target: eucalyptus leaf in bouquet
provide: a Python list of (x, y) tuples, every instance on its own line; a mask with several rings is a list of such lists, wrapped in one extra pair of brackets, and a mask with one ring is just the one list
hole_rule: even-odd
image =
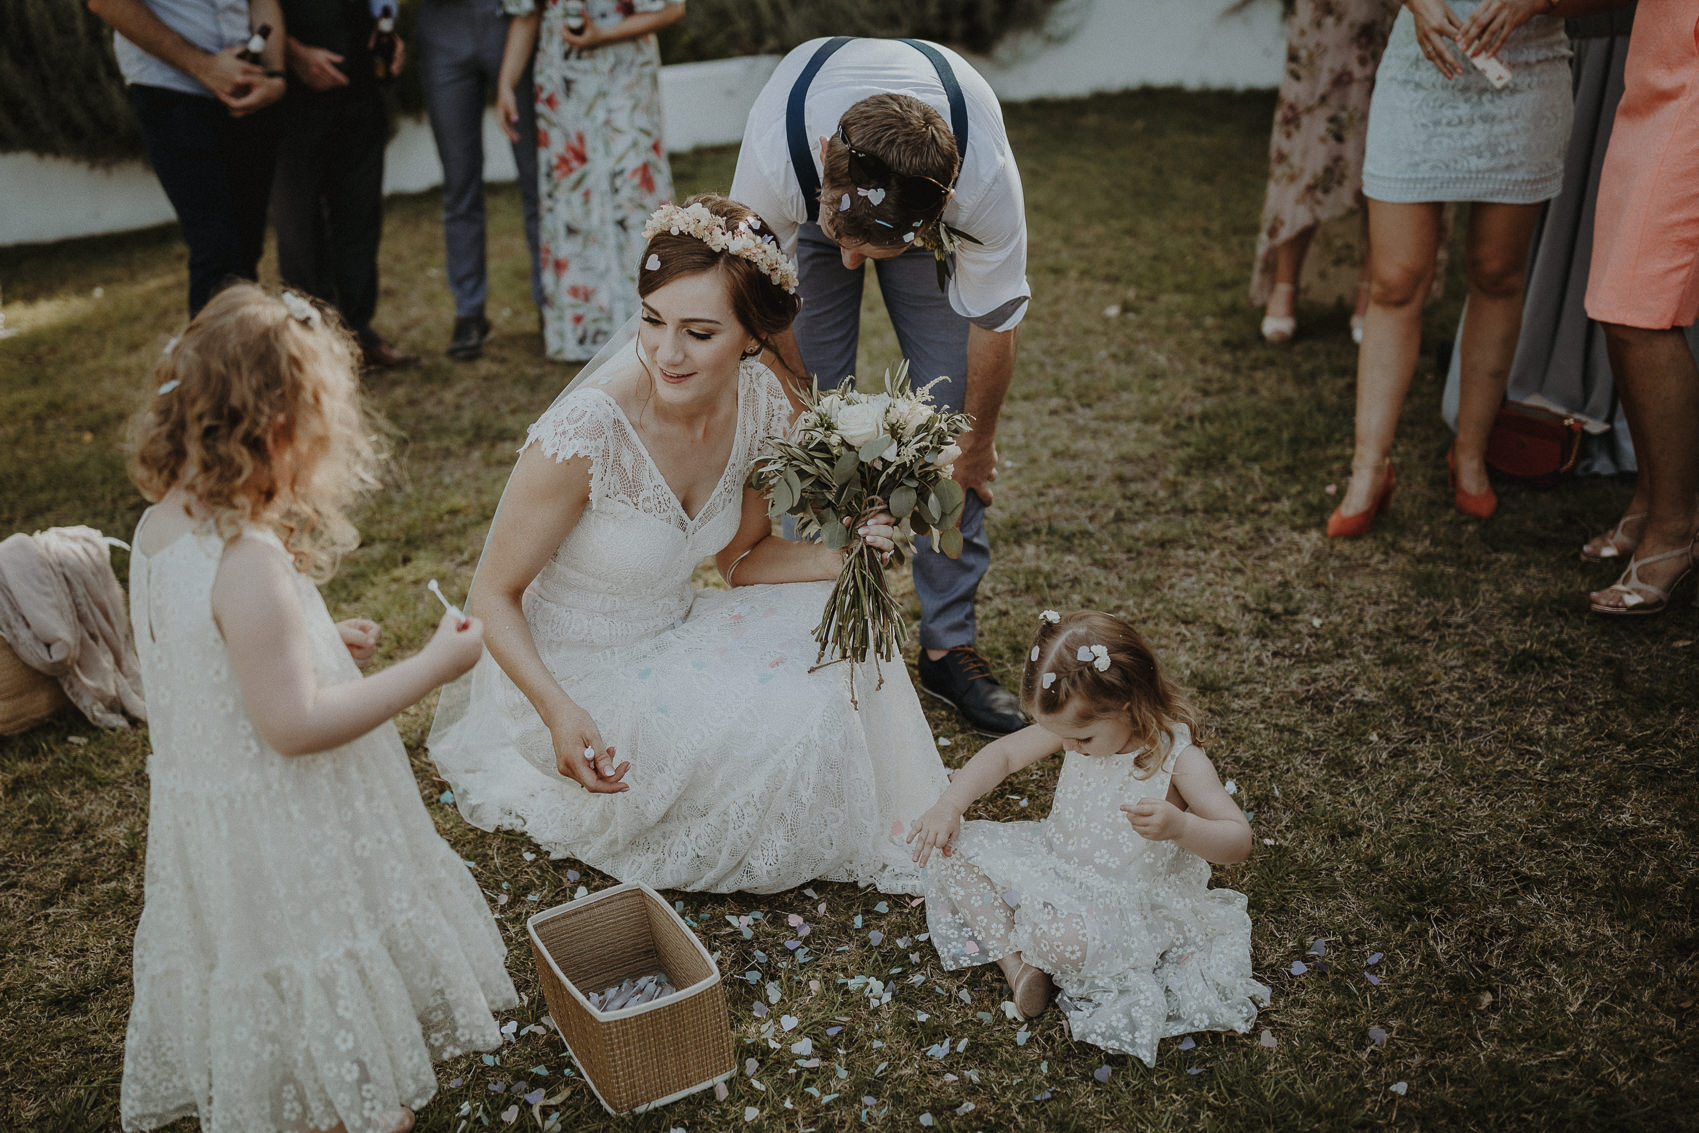
[(794, 515), (800, 535), (849, 552), (813, 637), (818, 646), (817, 663), (885, 661), (898, 657), (908, 629), (886, 584), (879, 553), (853, 534), (868, 518), (884, 511), (894, 516), (901, 535), (891, 558), (899, 565), (913, 553), (912, 535), (933, 535), (936, 550), (955, 558), (963, 547), (959, 527), (966, 493), (952, 478), (953, 465), (961, 450), (954, 442), (969, 427), (967, 414), (936, 406), (929, 395), (933, 382), (918, 390), (911, 388), (906, 360), (863, 389), (852, 376), (833, 391), (822, 393), (817, 384), (803, 396), (804, 407), (787, 436), (768, 438), (751, 474), (750, 485), (768, 496), (773, 515)]

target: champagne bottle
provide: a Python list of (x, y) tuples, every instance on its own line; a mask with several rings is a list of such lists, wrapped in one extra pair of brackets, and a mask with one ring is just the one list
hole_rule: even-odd
[(373, 72), (379, 81), (388, 81), (394, 78), (398, 42), (395, 32), (395, 7), (386, 4), (381, 10), (376, 22), (376, 30), (372, 43)]
[(267, 24), (262, 24), (253, 31), (245, 47), (237, 53), (237, 58), (245, 62), (258, 66), (263, 66), (262, 55), (272, 30), (271, 25)]

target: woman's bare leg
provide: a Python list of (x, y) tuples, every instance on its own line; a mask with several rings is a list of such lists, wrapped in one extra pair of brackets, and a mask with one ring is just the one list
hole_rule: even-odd
[(1442, 208), (1438, 203), (1403, 204), (1369, 200), (1371, 294), (1358, 360), (1355, 438), (1351, 480), (1339, 509), (1346, 516), (1366, 511), (1374, 501), (1393, 442), (1398, 417), (1416, 365), (1420, 349), (1422, 311), (1435, 269)]
[(1461, 334), (1458, 426), (1454, 452), (1457, 480), (1463, 492), (1480, 495), (1490, 490), (1485, 461), (1487, 440), (1501, 406), (1522, 322), (1527, 253), (1542, 206), (1476, 202), (1472, 207), (1466, 238), (1466, 266), (1469, 290)]

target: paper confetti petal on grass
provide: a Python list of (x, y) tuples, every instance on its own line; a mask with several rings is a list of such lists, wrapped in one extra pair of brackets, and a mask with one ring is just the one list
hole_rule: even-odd
[(520, 1112), (518, 1104), (511, 1105), (501, 1113), (501, 1120), (507, 1124), (513, 1124), (517, 1119)]
[(1277, 1041), (1271, 1030), (1264, 1028), (1259, 1035), (1259, 1042), (1263, 1047), (1272, 1049), (1276, 1047)]
[(1390, 1091), (1400, 1096), (1405, 1096), (1409, 1085), (1404, 1081), (1400, 1081), (1390, 1086)]
[(926, 1127), (931, 1127), (934, 1123), (934, 1119), (930, 1112), (923, 1112), (919, 1117), (919, 1124)]
[(1204, 1068), (1200, 1067), (1191, 1067), (1187, 1069), (1188, 1075), (1198, 1075), (1204, 1073)]
[(754, 1121), (759, 1115), (760, 1112), (758, 1108), (753, 1106), (746, 1106), (744, 1113), (744, 1119), (746, 1123)]
[(1387, 1033), (1383, 1028), (1377, 1027), (1371, 1027), (1368, 1032), (1370, 1039), (1378, 1046), (1384, 1045), (1387, 1040)]
[(788, 1014), (781, 1016), (780, 1021), (781, 1028), (787, 1032), (793, 1029), (797, 1026), (799, 1021), (797, 1017)]
[(1107, 1084), (1112, 1072), (1111, 1067), (1106, 1064), (1096, 1069), (1093, 1073), (1093, 1077), (1101, 1084)]
[(1299, 960), (1294, 960), (1291, 965), (1290, 969), (1290, 974), (1294, 976), (1303, 976), (1308, 970), (1308, 966)]
[(1178, 1046), (1178, 1050), (1182, 1051), (1186, 1051), (1196, 1048), (1195, 1038), (1187, 1034), (1181, 1041)]
[(544, 1089), (538, 1089), (522, 1095), (523, 1101), (528, 1105), (535, 1106), (542, 1100), (546, 1092)]
[(813, 1046), (811, 1038), (805, 1037), (797, 1042), (792, 1044), (790, 1048), (791, 1052), (802, 1057), (808, 1057), (812, 1055), (813, 1051)]
[(1374, 986), (1380, 986), (1380, 979), (1372, 973), (1365, 972), (1365, 978)]
[(870, 943), (875, 946), (880, 945), (884, 939), (884, 934), (878, 930), (873, 930), (868, 933)]
[(1380, 952), (1375, 952), (1368, 957), (1366, 961), (1366, 966), (1373, 966), (1379, 963), (1384, 958), (1384, 954)]
[(1320, 957), (1326, 955), (1326, 945), (1324, 939), (1318, 938), (1313, 943), (1309, 951), (1309, 954)]

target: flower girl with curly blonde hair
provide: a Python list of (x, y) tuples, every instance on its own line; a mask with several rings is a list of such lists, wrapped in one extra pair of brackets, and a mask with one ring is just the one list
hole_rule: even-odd
[(376, 647), (374, 624), (333, 624), (312, 578), (324, 578), (358, 538), (344, 511), (354, 493), (374, 484), (375, 448), (359, 396), (352, 342), (331, 316), (296, 296), (239, 284), (215, 296), (161, 359), (146, 406), (132, 422), (132, 473), (151, 501), (136, 530), (131, 563), (131, 613), (150, 716), (150, 803), (144, 903), (134, 945), (134, 1001), (128, 1025), (121, 1091), (123, 1129), (149, 1129), (192, 1114), (209, 1130), (387, 1133), (412, 1126), (411, 1111), (435, 1093), (434, 1060), (501, 1044), (492, 1011), (517, 1004), (498, 931), (468, 870), (432, 827), (391, 716), (471, 667), (481, 653), (482, 624), (451, 612), (420, 652), (364, 679), (356, 665)]
[[(1074, 1037), (1154, 1063), (1158, 1039), (1195, 1030), (1249, 1030), (1269, 991), (1250, 975), (1250, 923), (1242, 893), (1208, 887), (1210, 864), (1242, 862), (1252, 850), (1249, 826), (1202, 749), (1194, 744), (1195, 716), (1138, 632), (1119, 617), (1089, 610), (1065, 615), (1045, 611), (1022, 679), (1022, 703), (1037, 723), (987, 745), (968, 762), (908, 834), (918, 862), (927, 863), (927, 915), (931, 939), (947, 969), (997, 962), (1010, 981), (1015, 1007), (1026, 1018), (1042, 1013), (1057, 985)], [(960, 821), (967, 808), (1011, 775), (1060, 749), (1066, 752), (1049, 817), (1037, 822)]]

